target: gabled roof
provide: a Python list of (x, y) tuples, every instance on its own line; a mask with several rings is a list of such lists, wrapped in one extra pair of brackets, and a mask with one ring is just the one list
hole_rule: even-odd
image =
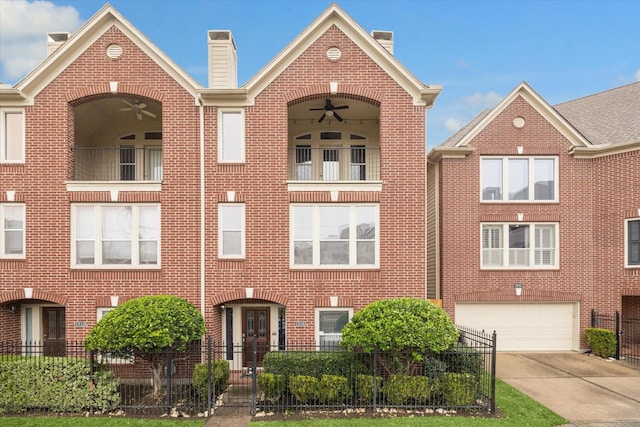
[(622, 144), (640, 141), (640, 81), (632, 84), (627, 85), (559, 104), (555, 105), (555, 109), (561, 114), (594, 145), (615, 144)]
[(174, 62), (128, 21), (114, 8), (107, 3), (62, 44), (56, 51), (51, 54), (31, 72), (15, 85), (14, 89), (20, 92), (28, 99), (32, 99), (67, 67), (75, 60), (93, 43), (114, 25), (189, 92), (196, 95), (198, 89), (202, 88), (200, 84), (186, 73)]
[(379, 65), (402, 87), (413, 97), (414, 105), (422, 105), (430, 108), (443, 87), (439, 86), (427, 86), (410, 73), (397, 59), (342, 10), (336, 3), (333, 3), (282, 51), (243, 86), (251, 101), (286, 69), (293, 62), (334, 24), (360, 48)]
[(527, 83), (523, 81), (515, 88), (495, 107), (487, 112), (485, 111), (479, 114), (476, 118), (471, 121), (473, 125), (468, 128), (467, 132), (457, 137), (455, 141), (444, 141), (451, 147), (455, 147), (468, 146), (471, 140), (508, 106), (518, 97), (522, 97), (526, 101), (575, 146), (588, 146), (592, 144), (581, 134), (561, 115), (530, 87)]

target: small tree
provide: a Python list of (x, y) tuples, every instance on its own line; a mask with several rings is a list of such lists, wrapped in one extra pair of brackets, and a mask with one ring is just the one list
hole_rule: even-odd
[(125, 357), (133, 355), (148, 361), (152, 371), (153, 395), (159, 397), (161, 390), (161, 374), (166, 364), (166, 354), (167, 350), (183, 351), (189, 343), (201, 338), (205, 332), (204, 321), (200, 312), (190, 303), (182, 298), (164, 295), (142, 297), (128, 301), (105, 315), (92, 329), (86, 339), (85, 346), (87, 350), (111, 354), (117, 357)]
[[(357, 349), (370, 353), (376, 350), (396, 353), (397, 356), (388, 361), (387, 368), (390, 372), (399, 371), (410, 374), (413, 363), (423, 361), (428, 353), (437, 354), (447, 349), (458, 340), (459, 334), (455, 326), (447, 314), (440, 307), (425, 300), (414, 298), (398, 298), (387, 300), (381, 300), (368, 305), (354, 315), (349, 323), (343, 328), (341, 345), (350, 350)], [(394, 363), (400, 364), (399, 368), (393, 367)]]

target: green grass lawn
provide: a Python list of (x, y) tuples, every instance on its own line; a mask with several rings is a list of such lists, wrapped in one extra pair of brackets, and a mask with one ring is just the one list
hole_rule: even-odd
[[(496, 380), (497, 405), (502, 413), (501, 418), (477, 418), (458, 416), (404, 417), (377, 419), (363, 418), (341, 419), (320, 419), (300, 421), (255, 421), (250, 423), (250, 427), (401, 427), (446, 426), (479, 427), (506, 426), (513, 427), (552, 427), (569, 422), (500, 380)], [(0, 417), (0, 427), (7, 427), (150, 427), (200, 427), (204, 426), (204, 420), (170, 420), (96, 417), (92, 418), (73, 417)]]

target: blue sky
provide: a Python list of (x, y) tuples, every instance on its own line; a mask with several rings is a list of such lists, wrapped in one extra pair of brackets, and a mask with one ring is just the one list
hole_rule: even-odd
[[(428, 112), (428, 148), (440, 143), (483, 109), (492, 107), (524, 79), (552, 105), (640, 80), (640, 0), (343, 0), (336, 3), (369, 33), (373, 30), (394, 31), (395, 55), (406, 68), (426, 84), (443, 85), (443, 90), (433, 109)], [(207, 86), (207, 30), (223, 29), (232, 31), (238, 50), (238, 81), (242, 85), (261, 69), (332, 3), (327, 0), (110, 0), (111, 4), (127, 19), (188, 73), (202, 84)], [(51, 32), (74, 31), (106, 3), (101, 0), (0, 0), (0, 82), (15, 84), (43, 60), (46, 54), (46, 33)]]

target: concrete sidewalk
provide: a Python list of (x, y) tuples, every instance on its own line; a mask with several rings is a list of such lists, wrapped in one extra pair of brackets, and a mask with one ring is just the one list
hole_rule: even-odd
[(618, 361), (608, 361), (595, 356), (575, 352), (565, 353), (497, 353), (497, 377), (526, 394), (543, 405), (570, 421), (574, 426), (640, 426), (640, 369)]

